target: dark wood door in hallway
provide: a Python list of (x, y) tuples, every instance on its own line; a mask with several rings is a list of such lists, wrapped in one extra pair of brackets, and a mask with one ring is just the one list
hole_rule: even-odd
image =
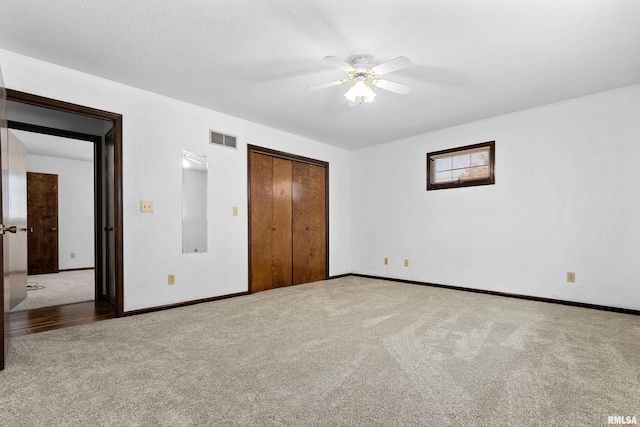
[(28, 236), (28, 274), (32, 275), (36, 274), (55, 273), (59, 272), (58, 221), (58, 175), (52, 174), (27, 172), (27, 214)]

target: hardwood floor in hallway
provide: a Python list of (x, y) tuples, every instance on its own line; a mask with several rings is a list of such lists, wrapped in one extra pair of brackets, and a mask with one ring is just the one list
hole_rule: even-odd
[(85, 302), (33, 309), (9, 313), (6, 334), (9, 337), (14, 337), (72, 326), (114, 318), (115, 316), (115, 310), (113, 306), (107, 302), (101, 301), (90, 301)]

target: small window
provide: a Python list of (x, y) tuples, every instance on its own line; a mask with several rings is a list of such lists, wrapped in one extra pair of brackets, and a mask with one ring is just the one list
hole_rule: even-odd
[(495, 184), (494, 170), (495, 156), (495, 141), (428, 153), (427, 156), (427, 190)]

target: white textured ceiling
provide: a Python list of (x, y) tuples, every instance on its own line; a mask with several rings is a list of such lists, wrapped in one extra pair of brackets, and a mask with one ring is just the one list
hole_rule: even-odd
[[(640, 0), (413, 0), (332, 0), (312, 1), (290, 0), (265, 1), (231, 0), (91, 0), (2, 0), (0, 7), (0, 48), (27, 55), (209, 108), (331, 144), (353, 149), (454, 125), (640, 82)], [(402, 55), (414, 61), (410, 68), (385, 76), (390, 80), (412, 86), (412, 93), (402, 96), (380, 90), (374, 103), (349, 109), (342, 94), (347, 90), (343, 85), (316, 92), (305, 92), (305, 87), (343, 78), (343, 72), (322, 60), (329, 54), (345, 59), (361, 54), (370, 56), (374, 65)]]
[(25, 145), (26, 153), (36, 155), (94, 162), (94, 143), (87, 141), (49, 135), (14, 129), (9, 130)]

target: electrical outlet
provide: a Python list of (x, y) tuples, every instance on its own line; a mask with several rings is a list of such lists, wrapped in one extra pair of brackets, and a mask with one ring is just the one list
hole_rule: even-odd
[(168, 285), (175, 285), (175, 274), (169, 274), (168, 277)]
[(70, 256), (71, 259), (75, 259), (76, 254), (75, 253), (71, 253)]
[(232, 212), (233, 216), (238, 216), (238, 207), (234, 206), (232, 209)]
[(141, 206), (141, 212), (149, 213), (153, 212), (153, 202), (149, 201), (142, 201), (140, 202)]
[(409, 261), (408, 259), (404, 259), (404, 265), (405, 267), (409, 267)]
[(574, 283), (576, 280), (575, 276), (575, 272), (567, 272), (566, 278), (567, 282), (569, 282)]
[(388, 259), (386, 256), (384, 259), (384, 265), (388, 265)]

